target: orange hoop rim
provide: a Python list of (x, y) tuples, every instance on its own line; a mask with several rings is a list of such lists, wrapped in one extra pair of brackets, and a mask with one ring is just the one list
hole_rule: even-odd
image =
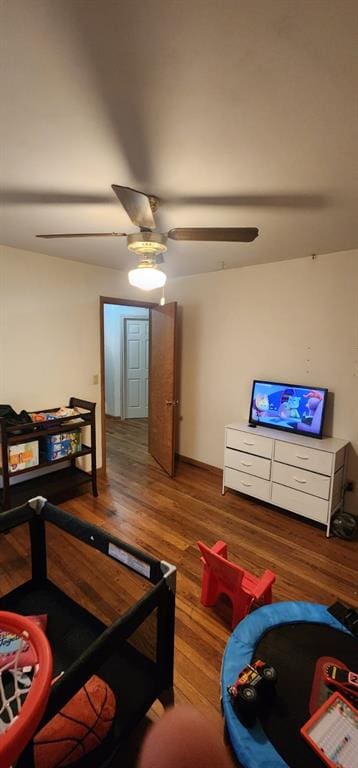
[(0, 611), (0, 629), (16, 633), (21, 636), (25, 630), (27, 635), (26, 640), (32, 647), (37, 661), (38, 669), (33, 679), (31, 687), (18, 716), (5, 733), (0, 736), (0, 755), (2, 768), (9, 768), (29, 742), (46, 708), (51, 685), (53, 664), (51, 649), (47, 638), (42, 630), (36, 623), (25, 616), (5, 611)]

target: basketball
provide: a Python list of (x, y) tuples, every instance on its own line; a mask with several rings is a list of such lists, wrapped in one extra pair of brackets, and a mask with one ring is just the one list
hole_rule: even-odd
[(101, 745), (112, 725), (116, 709), (116, 700), (113, 691), (102, 679), (94, 675), (60, 711), (57, 715), (38, 732), (34, 738), (34, 758), (36, 768), (63, 768), (74, 764), (90, 752)]

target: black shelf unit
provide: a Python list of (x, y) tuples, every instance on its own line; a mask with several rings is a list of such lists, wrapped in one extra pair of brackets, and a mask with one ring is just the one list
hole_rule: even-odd
[[(71, 396), (68, 407), (81, 409), (77, 417), (71, 416), (57, 418), (48, 421), (18, 424), (9, 426), (4, 419), (0, 417), (0, 432), (2, 463), (1, 474), (4, 486), (0, 489), (0, 510), (5, 510), (23, 503), (33, 496), (41, 495), (53, 502), (58, 503), (76, 495), (84, 484), (91, 483), (93, 495), (98, 497), (96, 473), (96, 446), (95, 403)], [(90, 427), (90, 445), (82, 445), (80, 450), (73, 454), (53, 460), (45, 460), (41, 458), (38, 465), (13, 472), (9, 472), (8, 458), (8, 446), (29, 442), (57, 434)], [(35, 477), (16, 484), (10, 481), (20, 476), (43, 469), (54, 468), (63, 463), (70, 463), (70, 466), (52, 472), (40, 474)], [(76, 459), (87, 455), (91, 455), (91, 472), (86, 472), (76, 466)], [(59, 408), (41, 409), (48, 413), (55, 413)]]

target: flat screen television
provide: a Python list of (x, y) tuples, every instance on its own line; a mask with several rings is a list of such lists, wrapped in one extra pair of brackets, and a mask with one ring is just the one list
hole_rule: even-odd
[(255, 426), (259, 425), (318, 438), (322, 438), (323, 424), (328, 390), (320, 387), (311, 387), (266, 381), (254, 380), (252, 390), (249, 419), (249, 423)]

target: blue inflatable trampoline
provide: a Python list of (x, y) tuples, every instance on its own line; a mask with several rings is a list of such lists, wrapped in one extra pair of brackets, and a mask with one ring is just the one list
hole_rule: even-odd
[[(322, 768), (322, 762), (300, 736), (299, 729), (309, 717), (308, 705), (314, 670), (317, 659), (322, 656), (332, 655), (343, 661), (351, 668), (357, 665), (358, 651), (358, 640), (330, 614), (325, 606), (304, 602), (281, 602), (260, 608), (240, 622), (228, 640), (222, 661), (221, 682), (222, 701), (227, 733), (233, 750), (243, 768), (303, 768)], [(252, 727), (248, 728), (243, 725), (234, 711), (226, 687), (234, 683), (241, 669), (256, 658), (261, 658), (276, 668), (278, 674), (277, 693), (273, 704), (267, 707), (267, 712), (262, 712)]]

